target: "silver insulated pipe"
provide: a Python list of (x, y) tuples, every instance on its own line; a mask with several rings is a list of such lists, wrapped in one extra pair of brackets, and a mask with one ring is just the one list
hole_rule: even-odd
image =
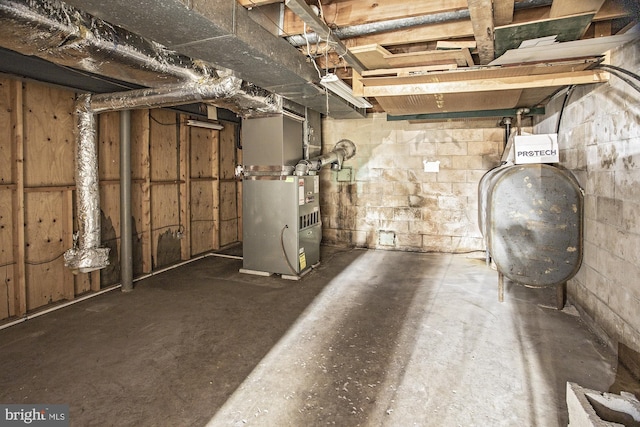
[(65, 252), (65, 264), (75, 272), (85, 273), (106, 267), (108, 263), (109, 248), (100, 248), (101, 239), (97, 141), (96, 136), (96, 114), (102, 112), (177, 105), (195, 101), (233, 98), (241, 89), (242, 81), (234, 76), (227, 76), (219, 79), (211, 79), (205, 82), (193, 82), (156, 88), (142, 89), (117, 93), (79, 96), (76, 106), (78, 121), (76, 153), (76, 189), (77, 197), (76, 206), (78, 221), (78, 233), (74, 240), (74, 247)]
[(232, 110), (245, 117), (281, 112), (282, 98), (226, 73), (222, 73), (205, 63), (176, 53), (126, 30), (112, 25), (57, 0), (0, 0), (0, 46), (27, 55), (33, 55), (57, 64), (136, 84), (147, 88), (124, 92), (94, 95), (80, 95), (76, 104), (77, 127), (76, 132), (76, 212), (78, 220), (78, 232), (74, 236), (74, 246), (64, 253), (65, 264), (75, 273), (85, 273), (108, 266), (109, 250), (101, 247), (100, 204), (98, 181), (98, 157), (96, 135), (96, 114), (108, 111), (174, 106), (195, 102), (208, 102)]
[(96, 132), (96, 117), (90, 107), (91, 95), (81, 95), (76, 105), (76, 113), (78, 120), (76, 151), (76, 205), (78, 224), (78, 230), (74, 237), (74, 246), (64, 253), (65, 266), (69, 267), (74, 273), (85, 273), (106, 267), (109, 263), (109, 248), (101, 248), (100, 202), (99, 195), (98, 158)]
[(354, 156), (356, 152), (356, 147), (354, 143), (347, 139), (341, 139), (335, 146), (333, 150), (320, 156), (307, 160), (303, 160), (299, 161), (295, 168), (295, 174), (299, 176), (307, 175), (310, 172), (314, 172), (319, 170), (327, 164), (331, 164), (333, 170), (340, 170), (344, 161)]

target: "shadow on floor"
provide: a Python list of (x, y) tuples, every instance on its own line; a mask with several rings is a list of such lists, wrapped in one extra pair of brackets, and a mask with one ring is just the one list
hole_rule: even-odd
[(333, 259), (331, 266), (311, 273), (298, 283), (274, 277), (257, 277), (237, 273), (243, 261), (225, 258), (209, 257), (137, 282), (134, 292), (127, 294), (114, 291), (0, 331), (0, 403), (69, 403), (72, 425), (120, 425), (125, 426), (160, 425), (204, 425), (289, 328), (329, 281), (363, 253), (324, 246), (322, 250), (323, 263)]

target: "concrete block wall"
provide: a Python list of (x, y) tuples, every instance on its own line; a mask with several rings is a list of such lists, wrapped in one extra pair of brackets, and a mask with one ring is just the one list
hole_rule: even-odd
[[(504, 142), (504, 129), (498, 125), (498, 120), (460, 121), (429, 123), (411, 123), (407, 121), (386, 121), (386, 114), (373, 114), (358, 120), (344, 120), (324, 119), (323, 124), (323, 151), (329, 151), (341, 138), (351, 139), (357, 146), (357, 155), (343, 164), (353, 170), (351, 182), (337, 182), (337, 173), (327, 168), (321, 170), (321, 210), (323, 225), (323, 243), (384, 249), (429, 252), (465, 252), (483, 249), (482, 238), (477, 225), (477, 184), (486, 171), (498, 165)], [(424, 172), (424, 161), (439, 162), (439, 172)]]
[[(577, 87), (571, 95), (563, 114), (560, 126), (559, 139), (561, 165), (572, 171), (585, 191), (584, 234), (584, 254), (582, 267), (576, 277), (568, 283), (569, 296), (592, 324), (614, 347), (631, 349), (630, 354), (640, 354), (640, 93), (612, 75), (609, 83)], [(611, 52), (611, 64), (640, 74), (640, 48), (637, 42), (628, 44)], [(534, 133), (554, 133), (564, 96), (560, 96), (549, 103), (546, 117), (536, 121)]]

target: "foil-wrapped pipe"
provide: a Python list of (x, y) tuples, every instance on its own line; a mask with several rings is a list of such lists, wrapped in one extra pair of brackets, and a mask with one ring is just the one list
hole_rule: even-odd
[(209, 65), (172, 51), (163, 46), (124, 29), (113, 25), (57, 0), (0, 0), (0, 44), (4, 47), (28, 55), (36, 56), (54, 63), (103, 75), (113, 78), (145, 86), (152, 86), (168, 84), (205, 77), (217, 77), (217, 71)]
[(217, 79), (210, 79), (199, 81), (193, 81), (185, 83), (168, 85), (152, 88), (147, 88), (122, 92), (94, 95), (90, 101), (90, 109), (95, 113), (132, 109), (149, 108), (157, 108), (181, 105), (193, 102), (203, 102), (231, 98), (240, 92), (242, 80), (230, 75)]
[(75, 272), (85, 273), (106, 267), (109, 263), (108, 259), (109, 249), (100, 247), (101, 240), (100, 208), (96, 124), (96, 117), (90, 107), (90, 95), (81, 95), (76, 105), (76, 114), (78, 121), (76, 151), (76, 213), (78, 221), (78, 231), (73, 248), (66, 251), (64, 255), (65, 265)]

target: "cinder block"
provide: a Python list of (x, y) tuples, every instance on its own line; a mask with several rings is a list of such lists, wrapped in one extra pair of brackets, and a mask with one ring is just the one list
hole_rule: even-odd
[(437, 178), (438, 182), (448, 182), (452, 183), (457, 182), (467, 182), (467, 171), (463, 170), (442, 170), (442, 168), (438, 174), (437, 172)]
[(467, 155), (483, 155), (494, 154), (500, 152), (503, 145), (501, 142), (489, 141), (477, 140), (479, 141), (468, 142)]
[(437, 148), (437, 155), (447, 155), (462, 156), (467, 155), (467, 146), (468, 146), (467, 142), (461, 141), (457, 141), (453, 142), (436, 142)]
[(618, 395), (596, 391), (582, 387), (575, 383), (567, 382), (566, 399), (569, 416), (569, 427), (623, 427), (631, 421), (640, 422), (640, 402), (633, 394), (623, 391)]
[(453, 141), (484, 141), (484, 135), (482, 129), (466, 128), (464, 129), (455, 129), (452, 131)]

